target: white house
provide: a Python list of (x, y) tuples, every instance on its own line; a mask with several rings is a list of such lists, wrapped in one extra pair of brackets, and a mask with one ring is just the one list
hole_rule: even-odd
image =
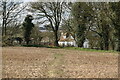
[(76, 46), (76, 43), (74, 39), (71, 35), (72, 34), (63, 33), (62, 31), (61, 36), (59, 42), (58, 42), (60, 46)]
[[(61, 36), (59, 42), (58, 42), (60, 46), (72, 46), (77, 47), (77, 46), (76, 42), (71, 34), (69, 34), (61, 32)], [(89, 48), (89, 40), (87, 38), (83, 44), (83, 48)]]
[[(72, 46), (77, 47), (77, 46), (76, 42), (71, 34), (66, 33), (62, 32), (62, 31), (61, 29), (61, 33), (60, 40), (58, 42), (59, 45), (62, 46)], [(89, 48), (89, 41), (90, 40), (86, 39), (83, 44), (83, 48)], [(49, 32), (48, 29), (47, 31), (45, 27), (40, 27), (40, 31), (43, 32)], [(44, 40), (43, 38), (41, 42), (45, 43), (48, 42), (49, 42), (49, 41), (48, 37), (45, 37)], [(50, 30), (50, 32), (51, 32), (51, 31)]]

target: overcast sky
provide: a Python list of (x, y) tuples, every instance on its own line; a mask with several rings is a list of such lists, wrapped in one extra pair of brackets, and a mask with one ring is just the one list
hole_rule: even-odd
[(120, 0), (22, 0), (25, 2), (36, 2), (37, 1), (42, 2), (46, 2), (53, 1), (51, 2), (58, 1), (62, 1), (69, 2), (73, 1), (80, 2), (116, 2), (120, 1)]
[(38, 0), (36, 0), (22, 0), (25, 2), (34, 2)]

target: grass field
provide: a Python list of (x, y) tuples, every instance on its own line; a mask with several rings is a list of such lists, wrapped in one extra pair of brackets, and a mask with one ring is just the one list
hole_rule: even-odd
[(70, 49), (65, 49), (45, 48), (27, 47), (3, 47), (2, 55), (3, 59), (3, 70), (2, 77), (5, 78), (117, 78), (118, 76), (118, 54), (107, 52), (102, 51), (104, 52), (97, 51), (99, 52), (94, 51), (90, 51)]

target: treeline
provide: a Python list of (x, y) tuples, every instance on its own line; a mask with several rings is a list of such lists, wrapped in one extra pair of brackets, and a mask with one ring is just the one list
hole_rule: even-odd
[[(52, 38), (54, 39), (54, 46), (59, 46), (58, 42), (60, 38), (60, 36), (59, 34), (61, 29), (66, 32), (72, 35), (77, 44), (78, 47), (83, 47), (83, 44), (86, 39), (90, 40), (89, 41), (90, 48), (94, 48), (104, 50), (115, 50), (120, 51), (120, 2), (108, 2), (110, 3), (104, 2), (73, 2), (75, 3), (68, 2), (70, 3), (62, 2), (33, 2), (26, 6), (29, 6), (30, 8), (26, 10), (36, 14), (37, 19), (40, 24), (49, 23), (49, 27), (50, 31), (54, 34)], [(25, 35), (20, 33), (23, 32), (24, 34), (23, 29), (25, 28), (22, 28), (24, 23), (18, 23), (21, 21), (17, 20), (17, 16), (22, 14), (22, 9), (23, 11), (25, 7), (21, 8), (17, 7), (22, 3), (13, 3), (15, 2), (10, 3), (2, 2), (3, 14), (0, 15), (3, 15), (2, 28), (3, 34), (2, 32), (3, 37), (8, 36), (12, 36), (17, 34), (17, 36), (22, 35), (24, 39), (25, 37)], [(37, 34), (38, 34), (40, 38), (39, 40), (41, 40), (41, 36), (39, 35), (42, 33), (38, 33), (38, 28), (37, 28), (33, 30), (35, 31), (34, 32), (30, 32), (31, 36), (34, 37), (35, 36), (36, 40), (38, 40)], [(17, 12), (18, 11), (13, 17), (12, 10), (14, 13), (14, 8)], [(37, 33), (35, 34), (34, 33), (37, 31)], [(34, 42), (38, 42), (39, 41), (34, 41)], [(6, 5), (6, 4), (10, 4), (10, 5)]]
[(108, 49), (120, 51), (120, 2), (107, 3), (103, 2), (99, 3), (95, 2), (91, 3), (75, 2), (77, 3), (72, 3), (69, 5), (70, 13), (71, 13), (69, 19), (65, 20), (63, 26), (64, 30), (65, 30), (69, 33), (73, 35), (75, 40), (76, 40), (78, 47), (82, 47), (85, 40), (86, 39), (88, 39), (89, 40), (90, 48), (95, 48), (103, 50), (110, 50)]

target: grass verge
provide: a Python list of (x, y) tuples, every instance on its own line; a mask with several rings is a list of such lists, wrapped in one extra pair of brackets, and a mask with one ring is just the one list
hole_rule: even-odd
[(21, 46), (28, 47), (43, 47), (48, 48), (61, 49), (74, 50), (86, 51), (95, 52), (100, 52), (113, 53), (120, 53), (120, 52), (113, 50), (99, 50), (86, 48), (74, 47), (58, 47), (52, 46), (40, 45), (23, 45)]
[(86, 51), (97, 52), (101, 52), (114, 53), (120, 53), (118, 51), (110, 50), (101, 50), (91, 49), (85, 48), (73, 47), (66, 47), (63, 49), (66, 49), (77, 50)]

